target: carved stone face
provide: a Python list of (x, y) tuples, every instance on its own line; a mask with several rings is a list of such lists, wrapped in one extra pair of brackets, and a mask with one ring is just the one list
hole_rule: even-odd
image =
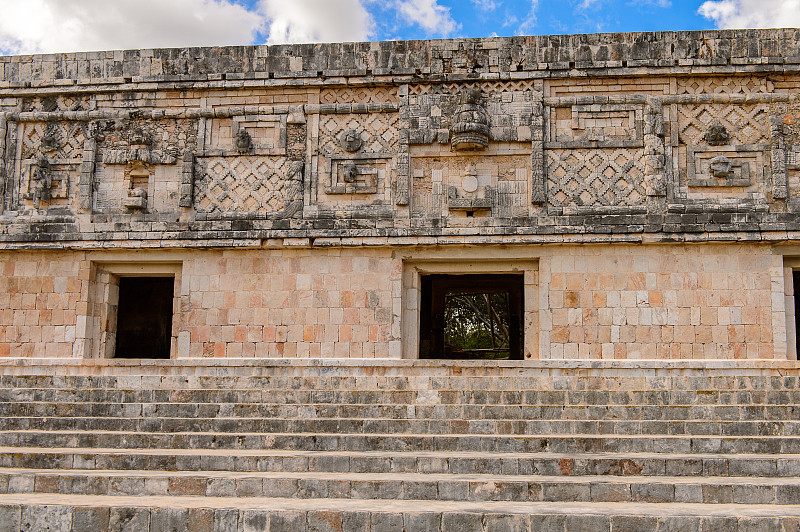
[(33, 166), (32, 179), (40, 183), (44, 183), (48, 180), (50, 169), (50, 164), (48, 158), (44, 156), (37, 158), (36, 164)]
[(727, 178), (731, 176), (733, 172), (732, 169), (732, 163), (728, 158), (721, 154), (720, 156), (714, 157), (709, 163), (710, 172), (713, 177), (720, 178)]
[(150, 145), (150, 137), (146, 132), (139, 128), (136, 128), (132, 133), (130, 139), (130, 145), (136, 145), (145, 146)]
[(345, 168), (343, 178), (346, 183), (351, 183), (355, 182), (358, 175), (358, 168), (354, 165), (350, 165)]
[(238, 151), (242, 152), (247, 151), (251, 148), (252, 144), (252, 139), (250, 135), (244, 128), (240, 128), (237, 132), (236, 136), (234, 140), (235, 146)]
[(41, 145), (44, 150), (49, 151), (53, 151), (58, 148), (59, 140), (57, 131), (55, 127), (51, 124), (47, 126), (47, 127), (41, 139)]
[(704, 138), (709, 145), (716, 146), (728, 144), (730, 136), (725, 127), (720, 124), (712, 124), (709, 128)]
[(358, 132), (354, 129), (349, 129), (344, 131), (341, 137), (340, 144), (343, 149), (348, 152), (356, 152), (361, 148), (362, 144), (362, 140)]

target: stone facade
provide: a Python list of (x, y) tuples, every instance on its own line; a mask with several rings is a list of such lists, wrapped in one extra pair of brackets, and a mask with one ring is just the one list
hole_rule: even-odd
[(428, 274), (518, 273), (524, 276), (524, 357), (530, 359), (796, 359), (793, 275), (800, 249), (800, 29), (501, 38), (468, 40), (123, 51), (0, 58), (0, 269), (0, 356), (104, 358), (113, 356), (120, 276), (174, 276), (171, 357), (257, 357), (414, 358), (418, 357), (421, 277)]

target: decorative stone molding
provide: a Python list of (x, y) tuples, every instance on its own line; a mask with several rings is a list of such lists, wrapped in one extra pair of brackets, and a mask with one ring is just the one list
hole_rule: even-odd
[(92, 209), (94, 178), (96, 165), (95, 161), (97, 153), (97, 142), (95, 138), (90, 136), (84, 141), (83, 150), (83, 156), (80, 170), (80, 174), (78, 188), (78, 206), (81, 211), (88, 211)]
[(378, 192), (378, 186), (379, 176), (383, 181), (390, 173), (388, 164), (392, 156), (388, 154), (382, 155), (355, 155), (348, 157), (335, 156), (330, 158), (331, 166), (330, 184), (325, 187), (326, 194), (374, 194)]
[(746, 187), (753, 184), (752, 178), (763, 165), (764, 146), (758, 145), (746, 145), (733, 148), (725, 146), (713, 147), (691, 146), (687, 148), (687, 167), (688, 187)]
[(775, 199), (785, 199), (788, 195), (787, 170), (786, 166), (787, 158), (783, 128), (784, 124), (779, 116), (772, 116), (770, 123), (771, 157), (772, 175), (772, 197)]
[(179, 206), (182, 207), (187, 208), (192, 206), (193, 199), (194, 179), (194, 173), (195, 157), (192, 151), (186, 150), (183, 156), (181, 172), (181, 182)]

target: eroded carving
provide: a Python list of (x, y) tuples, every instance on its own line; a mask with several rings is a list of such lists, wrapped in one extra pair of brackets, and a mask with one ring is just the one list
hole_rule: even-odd
[(340, 139), (340, 145), (345, 152), (352, 153), (357, 152), (362, 147), (363, 143), (358, 131), (354, 129), (348, 129), (343, 132)]
[(134, 128), (129, 137), (129, 149), (110, 149), (103, 152), (103, 162), (110, 165), (117, 164), (131, 164), (135, 163), (148, 164), (162, 164), (167, 165), (176, 163), (177, 158), (172, 150), (166, 150), (152, 149), (152, 138), (147, 132), (140, 128)]
[(52, 177), (51, 173), (50, 162), (46, 156), (41, 156), (32, 163), (29, 169), (28, 192), (24, 195), (25, 199), (33, 200), (33, 206), (38, 209), (43, 202), (48, 202), (51, 198)]
[(703, 138), (710, 146), (718, 146), (727, 145), (730, 141), (730, 135), (724, 125), (717, 123), (710, 125), (708, 131)]
[(728, 178), (733, 174), (732, 167), (732, 161), (724, 155), (720, 155), (715, 157), (709, 161), (709, 168), (712, 176), (718, 178)]
[(489, 139), (489, 117), (485, 107), (481, 104), (481, 93), (479, 88), (468, 88), (461, 92), (457, 109), (450, 129), (451, 147), (454, 151), (471, 150), (482, 150), (487, 148)]
[(252, 138), (245, 128), (239, 128), (237, 132), (234, 140), (234, 144), (237, 151), (241, 153), (245, 153), (249, 151), (252, 147)]

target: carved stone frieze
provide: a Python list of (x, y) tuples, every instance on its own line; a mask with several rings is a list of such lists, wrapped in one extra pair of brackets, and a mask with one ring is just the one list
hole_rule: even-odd
[(459, 97), (459, 104), (455, 111), (455, 115), (450, 127), (451, 148), (455, 151), (483, 150), (488, 146), (490, 127), (489, 116), (482, 102), (480, 88), (470, 88), (463, 90)]
[(688, 182), (689, 187), (746, 187), (754, 184), (752, 180), (757, 168), (763, 167), (763, 152), (756, 146), (751, 146), (749, 151), (740, 147), (735, 150), (723, 147), (712, 150), (695, 147), (688, 148), (687, 168)]
[(677, 94), (746, 94), (767, 93), (772, 91), (774, 84), (765, 77), (761, 76), (715, 76), (703, 77), (699, 76), (683, 77), (677, 77)]
[(551, 107), (549, 115), (549, 134), (546, 148), (600, 148), (641, 147), (643, 143), (643, 122), (644, 108), (643, 104), (629, 103), (591, 103)]
[[(359, 151), (365, 153), (378, 154), (397, 153), (399, 138), (397, 113), (374, 113), (372, 114), (326, 114), (320, 116), (319, 132), (319, 149), (322, 154), (331, 155), (342, 155)], [(346, 140), (344, 134), (348, 133)]]
[(705, 103), (690, 105), (677, 105), (677, 141), (682, 144), (691, 145), (712, 144), (705, 138), (710, 132), (714, 132), (713, 142), (723, 142), (722, 133), (727, 133), (728, 139), (726, 143), (733, 145), (751, 145), (767, 142), (769, 135), (769, 119), (768, 108), (766, 104), (742, 104)]
[(237, 156), (241, 154), (273, 156), (285, 156), (287, 144), (287, 125), (288, 115), (284, 114), (276, 115), (268, 115), (239, 115), (226, 118), (214, 118), (204, 120), (201, 134), (202, 140), (202, 153), (207, 156)]
[(596, 149), (547, 150), (546, 154), (548, 163), (548, 202), (555, 207), (572, 206), (626, 206), (643, 205), (646, 197), (645, 182), (645, 173), (642, 149)]
[(503, 154), (482, 152), (473, 155), (468, 152), (453, 153), (448, 151), (444, 156), (416, 149), (412, 151), (411, 209), (414, 217), (442, 217), (465, 211), (488, 211), (495, 216), (509, 217), (527, 215), (530, 198), (531, 157), (521, 145), (507, 145)]
[(198, 171), (195, 180), (194, 207), (200, 212), (241, 213), (277, 213), (286, 207), (287, 202), (302, 200), (302, 189), (298, 190), (296, 181), (303, 179), (297, 162), (293, 162), (284, 157), (269, 157), (241, 156), (239, 157), (213, 157), (197, 158)]

